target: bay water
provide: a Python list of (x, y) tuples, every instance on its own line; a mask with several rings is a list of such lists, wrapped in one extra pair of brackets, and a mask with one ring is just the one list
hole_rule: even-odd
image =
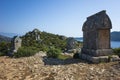
[[(111, 41), (111, 48), (120, 48), (120, 41)], [(74, 38), (78, 41), (84, 42), (83, 41), (83, 39), (79, 38)]]

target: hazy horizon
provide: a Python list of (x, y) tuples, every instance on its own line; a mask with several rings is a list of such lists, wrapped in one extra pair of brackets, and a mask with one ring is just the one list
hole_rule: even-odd
[(56, 34), (68, 36), (66, 37), (82, 37), (82, 26), (88, 16), (90, 16), (102, 10), (106, 10), (106, 12), (110, 18), (112, 23), (113, 28), (112, 29), (111, 31), (120, 31), (119, 25), (120, 26), (119, 20), (120, 14), (119, 8), (120, 6), (120, 1), (118, 0), (114, 1), (106, 0), (102, 0), (98, 1), (94, 0), (90, 1), (86, 0), (0, 0), (0, 12), (0, 32), (9, 33), (25, 34), (26, 32), (31, 31), (35, 28), (37, 28), (41, 31), (44, 31)]

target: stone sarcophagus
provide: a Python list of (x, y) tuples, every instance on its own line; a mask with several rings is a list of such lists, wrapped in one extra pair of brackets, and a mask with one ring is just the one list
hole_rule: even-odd
[(112, 27), (112, 25), (110, 19), (106, 13), (106, 11), (104, 10), (102, 11), (97, 13), (87, 18), (87, 19), (83, 25), (82, 29), (83, 31), (83, 46), (81, 54), (81, 58), (85, 59), (92, 62), (97, 63), (101, 62), (102, 61), (106, 61), (104, 62), (108, 61), (109, 55), (110, 57), (113, 53), (112, 48), (111, 50), (110, 39), (110, 30)]
[(22, 39), (20, 37), (16, 36), (15, 35), (12, 41), (12, 47), (13, 53), (16, 52), (17, 52), (17, 50), (21, 47), (22, 41)]

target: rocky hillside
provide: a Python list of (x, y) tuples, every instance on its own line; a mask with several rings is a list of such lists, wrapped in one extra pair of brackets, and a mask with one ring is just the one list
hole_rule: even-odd
[(120, 41), (120, 32), (115, 31), (111, 33), (111, 40), (114, 41)]
[(76, 59), (58, 60), (59, 59), (46, 58), (46, 57), (45, 53), (41, 52), (40, 52), (34, 56), (21, 58), (11, 58), (4, 56), (5, 57), (0, 57), (0, 80), (120, 80), (120, 62), (100, 63), (101, 64), (90, 64), (84, 61)]
[(41, 50), (39, 51), (47, 51), (48, 49), (53, 47), (62, 50), (60, 51), (65, 51), (66, 49), (67, 48), (68, 48), (67, 44), (70, 44), (70, 46), (72, 42), (73, 43), (74, 40), (74, 45), (73, 48), (79, 47), (78, 46), (78, 45), (77, 41), (76, 41), (71, 38), (68, 38), (64, 36), (54, 34), (46, 32), (42, 31), (44, 32), (39, 31), (41, 30), (35, 29), (32, 31), (30, 31), (26, 33), (26, 34), (21, 37), (22, 39), (22, 46), (26, 46), (29, 47), (30, 46), (35, 47), (39, 49)]
[(47, 51), (50, 47), (54, 47), (59, 49), (64, 50), (66, 46), (66, 37), (58, 35), (53, 34), (51, 33), (43, 32), (39, 31), (41, 30), (35, 29), (32, 31), (27, 32), (23, 37), (22, 35), (22, 46), (28, 46), (29, 47), (30, 46), (38, 48), (42, 51)]
[(11, 38), (1, 35), (0, 36), (0, 42), (5, 41), (6, 42), (10, 42), (11, 40)]

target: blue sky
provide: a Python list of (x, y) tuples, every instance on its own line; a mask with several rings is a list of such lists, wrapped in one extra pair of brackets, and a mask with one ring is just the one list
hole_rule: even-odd
[(57, 34), (64, 35), (70, 37), (78, 37), (82, 36), (82, 26), (85, 21), (87, 17), (98, 12), (105, 9), (110, 18), (113, 26), (112, 31), (120, 31), (120, 8), (120, 0), (0, 0), (0, 32), (14, 33), (23, 34), (29, 31), (31, 31), (35, 28), (38, 28), (39, 30)]

